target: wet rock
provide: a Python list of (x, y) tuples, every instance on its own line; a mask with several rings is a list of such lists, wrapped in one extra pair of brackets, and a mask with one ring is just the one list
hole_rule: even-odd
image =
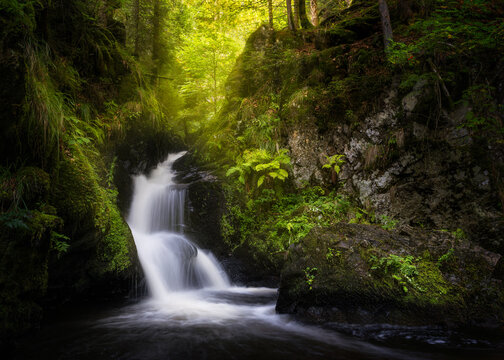
[(220, 182), (217, 177), (213, 175), (208, 171), (204, 170), (198, 165), (198, 161), (192, 153), (188, 153), (174, 163), (173, 167), (177, 172), (176, 179), (178, 183), (186, 184), (188, 191), (187, 195), (188, 201), (187, 221), (186, 226), (185, 233), (190, 239), (201, 247), (206, 249), (210, 249), (217, 255), (221, 257), (226, 253), (227, 247), (223, 244), (220, 226), (220, 221), (225, 205), (225, 201)]
[(374, 226), (341, 223), (333, 227), (315, 228), (298, 244), (291, 246), (286, 263), (282, 271), (277, 310), (281, 313), (291, 313), (307, 319), (326, 322), (331, 321), (351, 323), (383, 323), (407, 325), (435, 325), (454, 326), (473, 325), (487, 327), (497, 327), (504, 318), (504, 286), (496, 277), (501, 275), (501, 256), (483, 249), (467, 240), (459, 239), (446, 232), (417, 230), (408, 226), (396, 232), (389, 232)]

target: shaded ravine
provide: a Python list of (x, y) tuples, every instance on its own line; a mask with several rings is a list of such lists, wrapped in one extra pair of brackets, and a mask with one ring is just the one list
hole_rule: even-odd
[[(392, 349), (319, 327), (300, 324), (287, 315), (275, 314), (276, 289), (233, 286), (222, 268), (211, 252), (199, 248), (184, 236), (185, 200), (187, 188), (174, 182), (173, 163), (185, 153), (172, 154), (147, 176), (141, 175), (134, 177), (135, 188), (128, 221), (133, 233), (149, 290), (149, 297), (136, 304), (102, 309), (91, 308), (66, 313), (45, 327), (37, 339), (22, 349), (18, 359), (254, 359), (439, 359), (452, 359), (473, 358), (475, 350), (483, 358), (494, 358), (494, 352), (475, 349), (472, 353), (455, 348), (443, 349), (430, 348), (426, 354), (423, 348), (416, 347), (415, 351)], [(427, 335), (420, 343), (435, 344), (443, 339), (438, 335), (430, 335), (425, 331)]]

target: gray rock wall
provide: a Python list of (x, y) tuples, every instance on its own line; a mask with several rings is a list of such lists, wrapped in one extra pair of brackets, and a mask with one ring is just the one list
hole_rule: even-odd
[(429, 118), (434, 112), (431, 91), (425, 81), (420, 80), (407, 95), (400, 96), (396, 89), (389, 90), (376, 111), (363, 119), (358, 119), (358, 125), (341, 124), (322, 134), (314, 121), (295, 125), (289, 130), (288, 137), (294, 182), (298, 188), (307, 183), (331, 186), (329, 171), (321, 169), (326, 160), (325, 156), (344, 153), (346, 161), (339, 176), (339, 181), (346, 193), (358, 199), (363, 208), (374, 209), (376, 216), (385, 215), (398, 219), (401, 224), (427, 227), (435, 229), (462, 229), (473, 238), (489, 248), (500, 252), (504, 251), (504, 222), (497, 191), (493, 183), (490, 160), (492, 150), (480, 139), (473, 138), (469, 132), (461, 126), (469, 109), (462, 105), (451, 112), (441, 110), (438, 118)]

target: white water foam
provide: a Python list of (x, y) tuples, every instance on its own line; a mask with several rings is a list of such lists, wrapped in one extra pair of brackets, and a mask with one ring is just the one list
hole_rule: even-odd
[(172, 168), (173, 163), (185, 154), (184, 152), (170, 154), (167, 159), (156, 167), (149, 176), (139, 175), (134, 178), (134, 193), (128, 222), (132, 230), (141, 264), (144, 270), (150, 293), (153, 299), (159, 301), (169, 301), (176, 293), (194, 289), (207, 288), (223, 289), (231, 286), (228, 278), (221, 266), (212, 254), (199, 248), (184, 236), (183, 231), (185, 223), (184, 219), (186, 206), (185, 202), (187, 189), (183, 186), (176, 184), (174, 180), (175, 174)]
[(339, 348), (392, 358), (407, 358), (402, 355), (316, 327), (302, 325), (294, 321), (288, 315), (276, 315), (274, 301), (277, 289), (263, 288), (247, 288), (232, 286), (223, 269), (210, 251), (202, 250), (184, 236), (186, 187), (175, 183), (172, 166), (175, 161), (183, 156), (185, 152), (171, 154), (151, 172), (149, 176), (141, 175), (135, 176), (133, 197), (128, 223), (131, 228), (148, 285), (150, 295), (150, 299), (131, 307), (128, 312), (102, 321), (101, 326), (116, 328), (127, 328), (161, 326), (165, 329), (172, 329), (176, 333), (199, 331), (204, 327), (208, 336), (216, 336), (216, 339), (245, 337), (275, 340), (283, 342), (292, 337), (331, 345)]

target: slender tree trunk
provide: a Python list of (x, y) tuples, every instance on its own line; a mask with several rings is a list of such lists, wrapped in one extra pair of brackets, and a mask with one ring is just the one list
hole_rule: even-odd
[(133, 5), (134, 5), (133, 9), (134, 23), (135, 32), (134, 37), (134, 56), (137, 57), (139, 56), (139, 42), (140, 36), (139, 32), (140, 14), (140, 0), (135, 0)]
[(294, 0), (293, 9), (294, 7), (294, 16), (293, 14), (294, 22), (294, 26), (296, 29), (299, 28), (299, 8), (297, 0)]
[(270, 28), (273, 29), (273, 8), (272, 1), (274, 0), (268, 0), (268, 6), (269, 24)]
[[(291, 0), (286, 0), (287, 11), (288, 25), (288, 26), (291, 31), (295, 31), (294, 22), (292, 11)], [(298, 0), (293, 0), (296, 1)]]
[(298, 2), (299, 13), (299, 17), (301, 26), (301, 28), (306, 29), (313, 27), (307, 17), (305, 0), (294, 0)]
[(152, 59), (154, 63), (154, 69), (153, 71), (154, 75), (158, 75), (159, 67), (158, 61), (160, 54), (160, 36), (161, 14), (161, 0), (154, 0), (153, 17), (152, 21), (153, 25), (152, 40)]
[(393, 39), (393, 36), (391, 23), (390, 16), (386, 0), (378, 0), (379, 2), (379, 9), (381, 17), (381, 21), (383, 34), (384, 44), (385, 50), (387, 50), (390, 43)]
[(217, 112), (217, 95), (218, 97), (217, 90), (217, 65), (218, 67), (217, 60), (216, 51), (214, 48), (213, 55), (213, 103), (214, 117), (216, 116)]
[(319, 24), (318, 9), (317, 0), (310, 0), (310, 4), (311, 18), (313, 26), (317, 27)]

